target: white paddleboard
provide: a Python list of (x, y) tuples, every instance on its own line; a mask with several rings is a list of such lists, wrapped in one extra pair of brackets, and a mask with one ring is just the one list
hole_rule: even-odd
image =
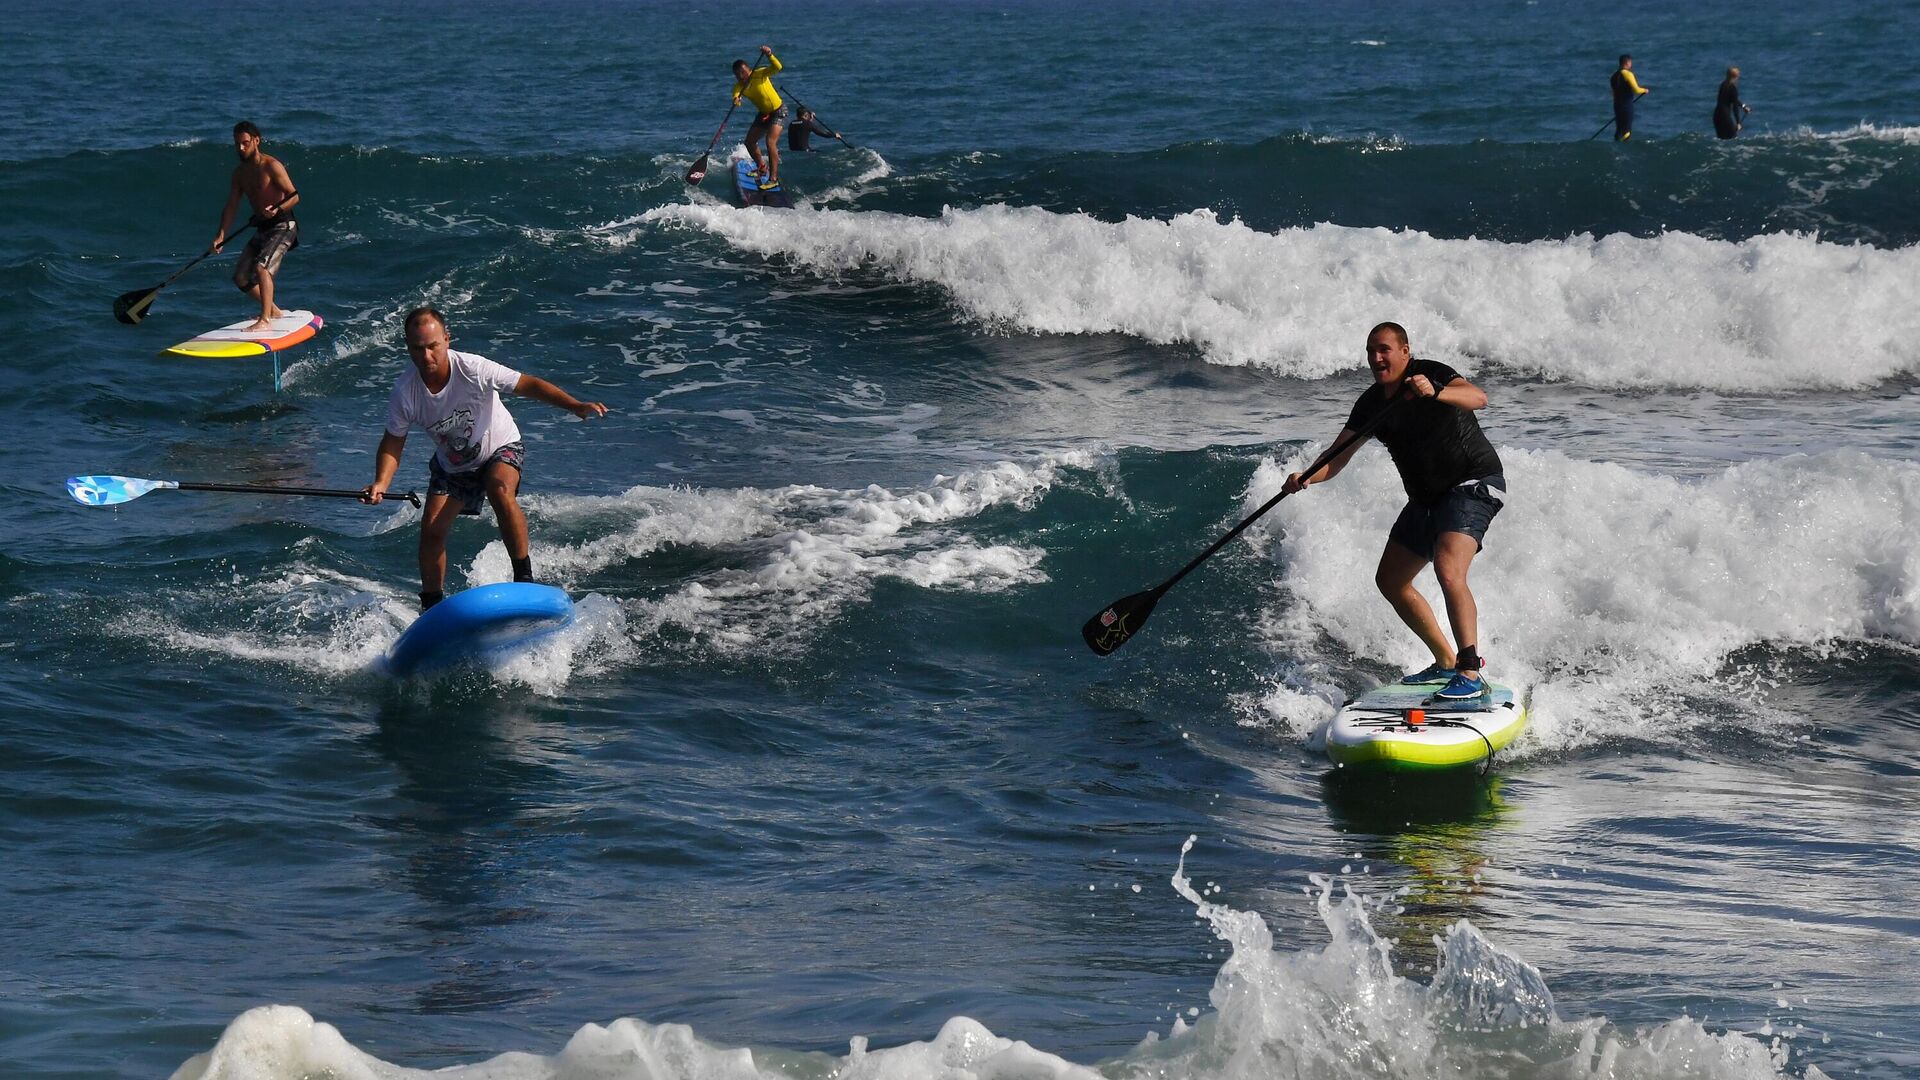
[(1464, 703), (1437, 702), (1433, 697), (1443, 683), (1409, 684), (1394, 682), (1377, 687), (1344, 706), (1324, 729), (1327, 756), (1340, 766), (1411, 772), (1444, 770), (1479, 764), (1511, 742), (1525, 727), (1528, 715), (1524, 696), (1503, 685), (1488, 679), (1489, 695)]
[(248, 329), (255, 320), (250, 318), (208, 332), (164, 350), (167, 356), (200, 359), (232, 359), (258, 356), (292, 347), (312, 338), (323, 325), (323, 318), (310, 311), (287, 311), (260, 330)]

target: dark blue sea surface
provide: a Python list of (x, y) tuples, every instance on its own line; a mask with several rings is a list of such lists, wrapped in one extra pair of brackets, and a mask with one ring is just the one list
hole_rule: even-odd
[[(124, 5), (35, 2), (0, 5), (0, 410), (11, 432), (0, 578), (0, 1055), (10, 1076), (584, 1078), (652, 1080), (1905, 1077), (1920, 1064), (1920, 73), (1908, 55), (1920, 8), (1846, 4), (893, 3), (690, 5), (553, 2)], [(1379, 448), (1280, 508), (1180, 585), (1119, 655), (1091, 656), (1076, 631), (1106, 601), (1160, 582), (1328, 445), (1367, 380), (1360, 346), (1383, 318), (1484, 387), (1511, 494), (1473, 571), (1490, 671), (1531, 694), (1533, 725), (1483, 778), (1392, 783), (1330, 771), (1315, 732), (1343, 699), (1426, 659), (1371, 581), (1401, 488)], [(580, 600), (574, 628), (496, 666), (401, 683), (378, 663), (415, 611), (417, 511), (396, 504), (160, 491), (115, 509), (78, 506), (61, 489), (70, 474), (355, 488), (370, 480), (409, 307), (442, 307), (455, 343), (610, 406), (596, 422), (519, 399), (535, 571)], [(181, 277), (137, 327), (112, 321), (112, 297), (165, 279), (212, 239), (240, 118), (255, 119), (300, 188), (303, 241), (281, 271), (281, 304), (321, 312), (322, 334), (271, 362), (168, 360), (161, 348), (249, 313), (221, 256)], [(766, 41), (787, 65), (777, 81), (852, 141), (784, 159), (794, 212), (734, 208), (721, 168), (698, 189), (682, 180), (728, 107), (727, 62)], [(490, 516), (453, 532), (452, 588), (511, 576)], [(1652, 92), (1626, 145), (1589, 137), (1610, 115), (1606, 78), (1624, 50)], [(1733, 63), (1754, 113), (1739, 140), (1712, 138), (1714, 87)], [(396, 487), (425, 485), (426, 438), (413, 437)]]

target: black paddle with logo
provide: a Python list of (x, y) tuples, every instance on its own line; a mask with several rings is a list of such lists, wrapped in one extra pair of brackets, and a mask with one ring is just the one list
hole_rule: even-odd
[[(1188, 563), (1170, 578), (1153, 588), (1118, 599), (1087, 621), (1082, 629), (1082, 636), (1089, 648), (1101, 656), (1109, 655), (1127, 642), (1145, 623), (1161, 598), (1177, 583), (1278, 504), (1288, 493), (1283, 489)], [(1391, 412), (1408, 399), (1403, 394), (1391, 401), (1362, 428), (1344, 440), (1339, 440), (1301, 473), (1309, 477), (1349, 448), (1370, 435)]]

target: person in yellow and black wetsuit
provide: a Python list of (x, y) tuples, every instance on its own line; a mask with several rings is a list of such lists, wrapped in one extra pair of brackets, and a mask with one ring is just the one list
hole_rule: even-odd
[[(778, 141), (789, 116), (787, 108), (772, 83), (772, 76), (784, 68), (767, 44), (759, 49), (766, 62), (755, 70), (743, 60), (734, 61), (732, 67), (736, 80), (731, 94), (736, 105), (744, 99), (754, 105), (758, 114), (746, 134), (744, 144), (764, 182), (769, 186), (778, 185), (779, 158)], [(756, 142), (764, 143), (764, 157)]]
[(1631, 136), (1635, 105), (1639, 97), (1649, 92), (1649, 88), (1642, 87), (1637, 81), (1632, 71), (1633, 60), (1630, 54), (1622, 54), (1619, 59), (1619, 67), (1610, 79), (1615, 117), (1615, 141), (1627, 141)]

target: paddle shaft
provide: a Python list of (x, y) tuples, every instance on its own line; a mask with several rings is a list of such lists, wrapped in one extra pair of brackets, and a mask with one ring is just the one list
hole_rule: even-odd
[[(708, 146), (701, 156), (702, 162), (706, 159), (717, 144), (733, 114), (737, 109), (741, 99), (736, 98), (723, 118)], [(743, 93), (745, 87), (751, 80), (760, 67), (758, 59), (750, 67), (749, 76), (742, 83)]]
[[(1608, 128), (1616, 123), (1617, 117), (1609, 120), (1605, 123), (1592, 135), (1585, 141), (1591, 141), (1596, 138)], [(1638, 99), (1647, 95), (1643, 93), (1635, 96), (1635, 104), (1638, 105)]]
[[(795, 118), (797, 122), (799, 111), (806, 111), (806, 106), (796, 95), (792, 95), (796, 109)], [(837, 133), (832, 136), (850, 149), (854, 146), (841, 135)], [(776, 89), (783, 95), (788, 95), (787, 89), (783, 86), (776, 84)]]
[[(1174, 575), (1152, 591), (1156, 595), (1164, 594), (1178, 582), (1282, 501), (1290, 493), (1283, 489), (1198, 555)], [(1308, 478), (1348, 449), (1371, 435), (1391, 412), (1406, 400), (1404, 392), (1389, 401), (1373, 419), (1346, 439), (1338, 440), (1301, 473), (1303, 478)]]
[[(200, 262), (217, 253), (211, 247), (175, 272), (162, 282), (154, 291), (165, 288)], [(254, 222), (250, 220), (225, 238), (222, 243), (222, 247), (248, 229), (255, 227)]]
[[(359, 489), (333, 489), (264, 485), (243, 485), (208, 483), (182, 482), (177, 485), (178, 490), (258, 494), (309, 496), (362, 499), (365, 493)], [(387, 497), (406, 500), (416, 506), (422, 505), (417, 492), (389, 492)]]

